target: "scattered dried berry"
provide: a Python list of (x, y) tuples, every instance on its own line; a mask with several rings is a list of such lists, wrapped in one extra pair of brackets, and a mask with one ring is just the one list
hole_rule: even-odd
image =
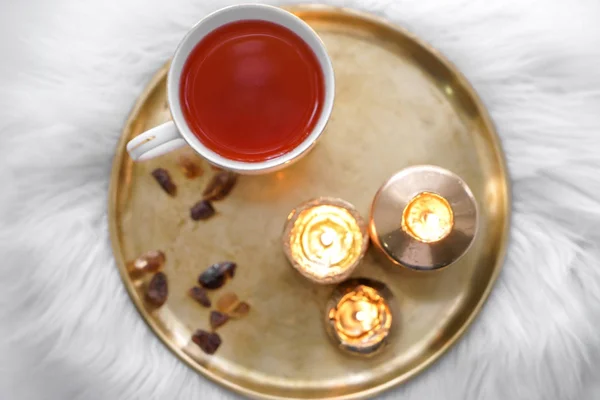
[(233, 278), (235, 273), (236, 268), (236, 264), (232, 262), (226, 261), (211, 265), (208, 269), (199, 276), (198, 281), (203, 288), (210, 289), (216, 289), (221, 287), (225, 282), (227, 278)]
[(223, 313), (228, 313), (236, 307), (239, 303), (239, 299), (236, 293), (228, 292), (224, 294), (217, 300), (216, 305), (217, 310)]
[(200, 220), (204, 220), (209, 218), (215, 215), (215, 210), (210, 202), (205, 200), (201, 200), (193, 206), (190, 210), (190, 215), (192, 219), (196, 221)]
[(171, 197), (176, 195), (177, 188), (173, 181), (172, 181), (168, 171), (162, 168), (156, 168), (152, 173), (153, 176), (165, 192), (167, 192)]
[(226, 314), (222, 313), (218, 311), (212, 311), (210, 315), (210, 324), (213, 330), (217, 329), (223, 325), (229, 320), (229, 316)]
[(237, 181), (237, 176), (235, 173), (227, 171), (222, 171), (213, 175), (207, 186), (203, 192), (203, 199), (212, 201), (221, 200), (227, 196), (231, 191), (235, 185)]
[(148, 302), (158, 307), (162, 306), (166, 302), (168, 294), (168, 288), (167, 279), (166, 275), (162, 272), (158, 272), (151, 279), (147, 288), (146, 294), (146, 298)]
[(192, 337), (192, 341), (198, 345), (205, 353), (210, 355), (214, 354), (222, 343), (220, 336), (216, 333), (212, 333), (201, 330), (197, 330)]
[(192, 156), (185, 154), (181, 154), (178, 158), (178, 163), (185, 177), (189, 179), (193, 179), (202, 175), (203, 173), (202, 169), (198, 163), (194, 160)]
[(248, 303), (244, 302), (240, 302), (233, 310), (228, 313), (232, 318), (240, 318), (248, 314), (250, 310), (250, 306)]
[(142, 255), (134, 260), (128, 263), (129, 272), (134, 273), (151, 272), (155, 272), (159, 271), (164, 264), (165, 260), (165, 256), (163, 252), (158, 250), (151, 250)]
[(189, 296), (191, 297), (203, 306), (207, 308), (211, 306), (211, 302), (209, 298), (205, 289), (198, 287), (192, 287), (188, 292)]

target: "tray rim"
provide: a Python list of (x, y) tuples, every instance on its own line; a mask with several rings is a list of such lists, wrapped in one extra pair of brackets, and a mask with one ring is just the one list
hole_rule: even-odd
[[(494, 124), (484, 103), (472, 85), (455, 65), (433, 46), (404, 27), (376, 14), (352, 8), (309, 3), (284, 4), (279, 7), (294, 13), (327, 12), (344, 15), (379, 25), (407, 37), (432, 55), (449, 70), (453, 73), (458, 81), (477, 105), (483, 124), (490, 133), (489, 137), (498, 157), (499, 168), (505, 192), (503, 233), (498, 244), (498, 257), (489, 281), (477, 304), (461, 327), (435, 352), (414, 368), (385, 382), (370, 388), (343, 395), (335, 395), (324, 400), (351, 400), (371, 398), (408, 381), (426, 369), (439, 359), (455, 344), (460, 340), (480, 313), (496, 283), (505, 262), (507, 249), (509, 241), (512, 216), (512, 189), (504, 150)], [(150, 94), (167, 73), (170, 63), (170, 58), (153, 75), (137, 98), (127, 118), (119, 137), (112, 162), (108, 194), (108, 212), (109, 236), (115, 262), (126, 290), (136, 309), (146, 324), (167, 348), (190, 368), (217, 384), (236, 393), (255, 399), (280, 400), (289, 400), (295, 398), (267, 394), (242, 386), (220, 376), (209, 369), (199, 364), (179, 348), (175, 347), (145, 309), (127, 272), (126, 265), (118, 240), (119, 235), (117, 223), (118, 207), (117, 189), (122, 161), (124, 156), (126, 139), (133, 123)]]

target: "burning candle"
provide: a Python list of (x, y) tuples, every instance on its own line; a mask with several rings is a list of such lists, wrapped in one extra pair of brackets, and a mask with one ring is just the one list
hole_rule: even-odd
[(324, 284), (337, 283), (347, 278), (361, 261), (367, 248), (369, 240), (366, 223), (352, 205), (344, 200), (331, 198), (319, 198), (304, 203), (295, 208), (289, 215), (284, 229), (283, 240), (284, 251), (289, 261), (302, 275), (315, 282)]
[(372, 240), (385, 257), (393, 263), (417, 270), (434, 270), (450, 265), (462, 257), (470, 247), (475, 237), (477, 226), (477, 206), (472, 192), (463, 180), (452, 172), (438, 167), (425, 165), (407, 168), (395, 174), (382, 185), (372, 203), (369, 229)]
[(381, 283), (365, 279), (357, 279), (344, 282), (335, 290), (329, 301), (326, 316), (326, 323), (328, 334), (341, 349), (350, 353), (360, 355), (372, 355), (378, 352), (386, 343), (392, 324), (392, 314), (387, 298), (391, 298), (391, 292)]
[(436, 242), (443, 239), (451, 232), (453, 225), (453, 212), (451, 206), (445, 198), (437, 194), (429, 192), (421, 192), (411, 199), (403, 211), (402, 220), (402, 226), (403, 230), (416, 239), (422, 242), (427, 243)]

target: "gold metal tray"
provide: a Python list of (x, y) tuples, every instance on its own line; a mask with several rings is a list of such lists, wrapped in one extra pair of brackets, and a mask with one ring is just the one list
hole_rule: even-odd
[[(202, 190), (213, 171), (203, 163), (204, 175), (196, 179), (186, 180), (176, 163), (178, 152), (135, 165), (126, 154), (125, 145), (130, 138), (170, 118), (165, 95), (166, 65), (153, 78), (133, 109), (118, 146), (111, 178), (109, 207), (110, 231), (115, 256), (125, 285), (141, 315), (162, 341), (190, 367), (230, 389), (254, 398), (283, 399), (351, 399), (371, 397), (417, 374), (434, 361), (458, 339), (482, 307), (501, 268), (508, 235), (509, 219), (509, 186), (501, 146), (485, 108), (462, 74), (436, 51), (402, 29), (371, 16), (345, 9), (316, 6), (301, 6), (290, 9), (306, 21), (322, 36), (332, 59), (336, 76), (336, 101), (331, 120), (319, 144), (304, 160), (284, 170), (267, 176), (241, 177), (231, 195), (215, 205), (219, 213), (210, 220), (195, 222), (189, 218), (189, 208), (200, 199)], [(338, 196), (354, 204), (363, 216), (368, 217), (370, 203), (379, 186), (396, 171), (414, 164), (435, 164), (455, 172), (467, 182), (476, 197), (480, 213), (478, 236), (469, 252), (457, 264), (433, 273), (418, 273), (377, 264), (373, 246), (353, 275), (372, 278), (385, 282), (396, 296), (401, 317), (389, 346), (380, 354), (370, 359), (357, 359), (339, 352), (328, 339), (323, 324), (324, 306), (334, 287), (312, 285), (288, 264), (281, 247), (280, 237), (288, 211), (303, 201), (318, 196)], [(238, 262), (236, 276), (210, 298), (214, 301), (225, 291), (233, 291), (252, 306), (246, 318), (228, 322), (218, 330), (224, 342), (213, 356), (206, 355), (189, 339), (197, 328), (207, 329), (209, 312), (185, 295), (208, 265), (224, 259)], [(143, 279), (135, 279), (127, 273), (126, 262), (154, 248), (166, 252), (165, 272), (169, 282), (169, 301), (157, 310), (144, 302)], [(163, 193), (150, 174), (157, 166), (169, 170), (179, 189), (176, 198)]]

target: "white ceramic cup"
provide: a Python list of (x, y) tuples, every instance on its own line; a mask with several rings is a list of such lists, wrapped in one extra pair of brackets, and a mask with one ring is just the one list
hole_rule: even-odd
[[(282, 168), (299, 159), (311, 149), (323, 131), (330, 116), (334, 100), (334, 76), (332, 64), (323, 43), (315, 32), (303, 21), (295, 15), (277, 7), (259, 4), (244, 4), (224, 8), (210, 14), (200, 21), (186, 34), (174, 54), (167, 78), (167, 95), (170, 109), (173, 120), (146, 131), (128, 142), (127, 150), (134, 161), (146, 160), (169, 152), (187, 144), (213, 165), (242, 174), (257, 174), (271, 172)], [(323, 74), (325, 87), (324, 102), (319, 119), (306, 139), (291, 151), (278, 157), (258, 162), (246, 162), (229, 159), (218, 154), (207, 147), (192, 133), (184, 117), (180, 103), (180, 79), (183, 68), (188, 57), (197, 44), (209, 33), (226, 24), (242, 20), (263, 20), (279, 24), (294, 32), (308, 44), (316, 56)]]

